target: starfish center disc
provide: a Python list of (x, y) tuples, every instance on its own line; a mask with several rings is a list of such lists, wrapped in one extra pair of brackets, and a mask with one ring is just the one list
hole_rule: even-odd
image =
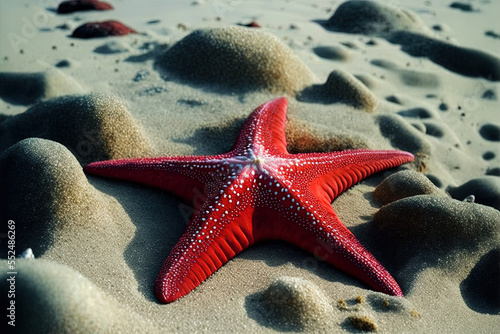
[(238, 159), (244, 161), (244, 164), (249, 167), (253, 167), (260, 170), (264, 167), (266, 161), (265, 160), (263, 156), (256, 154), (255, 153), (251, 148), (246, 154), (237, 158)]

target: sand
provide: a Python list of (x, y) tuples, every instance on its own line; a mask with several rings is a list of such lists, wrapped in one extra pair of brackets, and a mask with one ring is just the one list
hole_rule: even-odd
[[(56, 14), (59, 2), (50, 0), (0, 1), (0, 193), (1, 236), (15, 223), (17, 256), (31, 247), (35, 258), (16, 259), (16, 332), (59, 333), (325, 332), (334, 333), (373, 331), (384, 333), (495, 332), (500, 326), (500, 108), (498, 99), (500, 75), (499, 2), (393, 1), (389, 5), (375, 2), (237, 1), (134, 2), (108, 1), (114, 9)], [(287, 135), (289, 152), (323, 152), (353, 148), (402, 149), (415, 154), (416, 162), (374, 175), (340, 195), (332, 204), (340, 219), (397, 280), (406, 297), (391, 297), (371, 290), (361, 282), (285, 242), (273, 241), (253, 246), (234, 258), (188, 295), (170, 304), (160, 304), (154, 295), (154, 278), (185, 228), (193, 209), (171, 194), (147, 187), (85, 175), (82, 167), (89, 162), (108, 159), (170, 155), (208, 155), (229, 152), (246, 117), (260, 104), (283, 95), (289, 99)], [(139, 32), (131, 35), (84, 39), (70, 37), (82, 23), (117, 20)], [(6, 238), (2, 237), (0, 256), (2, 301), (11, 287)], [(4, 316), (0, 327), (16, 333)], [(261, 28), (240, 26), (255, 21)]]

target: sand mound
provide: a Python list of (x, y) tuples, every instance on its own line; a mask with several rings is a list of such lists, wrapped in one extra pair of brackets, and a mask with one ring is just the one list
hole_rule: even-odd
[(377, 331), (378, 327), (373, 316), (370, 314), (353, 314), (348, 317), (348, 319), (352, 326), (357, 330), (366, 332)]
[(407, 30), (420, 32), (428, 30), (422, 22), (411, 12), (378, 2), (372, 1), (359, 1), (355, 0), (345, 2), (339, 6), (331, 18), (325, 23), (325, 27), (340, 32), (355, 33), (371, 35), (379, 35), (401, 30)]
[(24, 113), (11, 117), (0, 123), (0, 149), (4, 150), (24, 138), (35, 137), (50, 139), (65, 145), (76, 157), (82, 163), (86, 163), (100, 160), (146, 156), (151, 154), (151, 149), (140, 127), (132, 117), (121, 100), (114, 96), (106, 94), (89, 94), (91, 95), (61, 97), (34, 105)]
[(468, 12), (476, 11), (472, 5), (470, 4), (459, 2), (454, 2), (449, 5), (450, 8), (458, 9), (463, 11)]
[(293, 94), (314, 81), (314, 76), (304, 63), (286, 46), (275, 36), (259, 29), (238, 27), (219, 28), (196, 30), (170, 48), (157, 58), (156, 64), (158, 69), (180, 80), (203, 86), (208, 89), (221, 88), (224, 92), (266, 90), (276, 93), (282, 92)]
[(405, 85), (415, 87), (420, 87), (435, 88), (440, 85), (440, 81), (438, 76), (432, 73), (422, 72), (423, 71), (405, 70), (401, 69), (398, 71), (401, 80)]
[(425, 57), (449, 70), (466, 76), (475, 77), (481, 77), (493, 81), (500, 81), (500, 59), (496, 56), (482, 51), (455, 45), (416, 33), (405, 31), (402, 31), (391, 34), (387, 39), (392, 43), (399, 44), (402, 46), (402, 50), (415, 57)]
[(381, 80), (377, 78), (370, 74), (357, 74), (353, 76), (357, 79), (367, 87), (372, 90), (378, 88), (376, 87), (380, 87)]
[(432, 151), (432, 147), (428, 140), (425, 137), (425, 135), (416, 129), (410, 124), (404, 120), (401, 116), (397, 115), (388, 114), (386, 115), (379, 115), (377, 118), (382, 135), (389, 139), (394, 147), (399, 149), (408, 151), (415, 154), (418, 153), (426, 155), (431, 155)]
[(460, 288), (463, 297), (468, 307), (477, 312), (496, 315), (500, 314), (500, 293), (499, 289), (500, 283), (500, 248), (496, 248), (483, 255), (470, 272), (466, 279), (461, 283)]
[(48, 140), (36, 138), (30, 138), (21, 141), (11, 147), (1, 155), (0, 164), (0, 181), (2, 192), (0, 196), (2, 207), (2, 219), (10, 219), (16, 221), (16, 246), (21, 249), (32, 248), (35, 254), (39, 255), (44, 253), (52, 244), (58, 234), (69, 220), (73, 224), (84, 222), (90, 226), (91, 215), (99, 214), (101, 222), (106, 221), (107, 213), (106, 205), (109, 201), (93, 188), (89, 184), (81, 166), (68, 149), (58, 143)]
[(407, 86), (418, 87), (436, 88), (440, 85), (440, 81), (438, 76), (436, 74), (427, 72), (412, 70), (401, 68), (396, 64), (390, 61), (385, 60), (381, 59), (375, 59), (370, 62), (374, 65), (386, 69), (395, 73), (399, 76), (400, 81)]
[(324, 295), (314, 284), (303, 279), (291, 277), (282, 277), (273, 282), (260, 296), (260, 303), (261, 313), (266, 319), (269, 325), (278, 329), (288, 331), (301, 331), (306, 329), (310, 330), (316, 328), (321, 322), (330, 317), (333, 309)]
[(297, 96), (297, 100), (307, 102), (317, 102), (326, 104), (337, 103), (343, 103), (351, 106), (360, 109), (370, 112), (375, 110), (377, 103), (377, 99), (369, 89), (358, 79), (349, 73), (342, 70), (335, 70), (329, 74), (326, 84), (320, 85), (314, 85), (306, 88)]
[[(17, 259), (16, 268), (19, 273), (16, 277), (15, 283), (16, 329), (19, 333), (80, 333), (113, 332), (118, 333), (124, 329), (124, 318), (127, 323), (127, 332), (134, 333), (152, 332), (151, 325), (135, 314), (129, 311), (125, 312), (121, 305), (79, 273), (71, 268), (54, 262), (38, 259), (31, 259), (21, 260)], [(2, 271), (0, 285), (3, 291), (8, 291), (8, 273), (7, 261), (0, 261), (0, 267)]]
[(313, 52), (320, 57), (325, 59), (341, 61), (345, 61), (349, 60), (352, 56), (351, 52), (347, 49), (345, 47), (335, 46), (319, 46), (314, 48), (313, 47)]
[(399, 67), (395, 62), (385, 59), (374, 59), (370, 61), (371, 64), (376, 66), (382, 68), (390, 70), (395, 70), (399, 68)]
[(83, 93), (84, 89), (71, 77), (56, 69), (52, 69), (44, 72), (25, 73), (3, 72), (0, 73), (0, 98), (9, 103), (19, 105), (29, 105), (45, 99), (71, 94), (76, 94)]
[(130, 46), (125, 43), (126, 42), (118, 41), (112, 41), (105, 43), (102, 45), (95, 48), (94, 51), (95, 53), (106, 54), (116, 54), (130, 51)]
[(426, 135), (434, 137), (438, 139), (444, 139), (454, 147), (461, 148), (462, 145), (453, 130), (448, 127), (443, 121), (439, 120), (427, 120), (420, 123), (425, 127), (424, 131)]
[(402, 243), (410, 241), (413, 243), (422, 242), (447, 248), (452, 245), (459, 245), (463, 247), (473, 244), (492, 242), (498, 242), (500, 235), (500, 212), (490, 207), (474, 203), (458, 201), (450, 198), (427, 195), (419, 195), (400, 199), (382, 207), (374, 216), (374, 222), (376, 226), (392, 239)]
[(471, 180), (457, 187), (448, 187), (447, 190), (454, 199), (462, 200), (471, 195), (474, 195), (476, 203), (486, 205), (500, 210), (500, 177), (494, 176), (487, 176), (480, 178)]
[(359, 135), (352, 133), (345, 133), (341, 132), (331, 136), (319, 134), (310, 127), (307, 123), (295, 120), (296, 119), (289, 119), (285, 130), (287, 141), (287, 151), (293, 154), (302, 153), (325, 152), (340, 151), (350, 149), (370, 149), (369, 140)]
[[(360, 1), (356, 0), (346, 2), (339, 6), (335, 13), (324, 25), (328, 29), (336, 31), (369, 35), (378, 35), (386, 38), (389, 42), (402, 45), (402, 50), (415, 57), (425, 57), (449, 70), (466, 76), (477, 77), (482, 77), (492, 81), (500, 81), (500, 58), (492, 54), (477, 50), (454, 45), (431, 37), (430, 30), (413, 14), (407, 11), (373, 1)], [(416, 77), (411, 73), (405, 73), (401, 79), (411, 84), (413, 80), (418, 79), (416, 84), (423, 80), (429, 86), (428, 80), (434, 81), (432, 76), (423, 77), (420, 75)]]
[(385, 204), (407, 197), (416, 195), (431, 194), (437, 196), (446, 196), (446, 194), (438, 188), (426, 177), (422, 174), (414, 171), (404, 170), (391, 175), (382, 181), (376, 188), (373, 193), (374, 198), (383, 204)]

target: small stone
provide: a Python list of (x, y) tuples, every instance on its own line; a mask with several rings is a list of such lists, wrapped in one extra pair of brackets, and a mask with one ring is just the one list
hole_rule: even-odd
[(348, 318), (351, 324), (357, 329), (363, 331), (376, 331), (378, 327), (374, 320), (373, 316), (367, 314), (363, 315), (359, 314), (361, 315), (352, 315)]
[(153, 87), (146, 88), (141, 94), (141, 95), (152, 96), (163, 93), (168, 91), (165, 87), (159, 86), (151, 86)]
[(26, 250), (21, 253), (18, 257), (19, 258), (30, 259), (34, 259), (35, 257), (31, 248), (27, 248)]
[(360, 304), (364, 302), (365, 300), (363, 296), (357, 296), (355, 299), (356, 303)]
[(337, 303), (337, 307), (342, 310), (347, 310), (348, 308), (347, 304), (344, 299), (339, 299)]
[(474, 195), (470, 195), (468, 196), (463, 200), (464, 202), (473, 203), (475, 202), (475, 197)]
[(151, 73), (147, 70), (142, 70), (138, 72), (137, 72), (134, 78), (133, 77), (133, 81), (137, 82), (145, 80), (150, 74)]

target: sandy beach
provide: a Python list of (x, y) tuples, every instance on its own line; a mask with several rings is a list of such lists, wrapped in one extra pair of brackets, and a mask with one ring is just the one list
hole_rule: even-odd
[[(122, 1), (91, 2), (101, 10), (73, 11), (72, 5), (58, 10), (59, 1), (48, 0), (0, 1), (0, 178), (1, 228), (0, 283), (2, 298), (2, 333), (264, 333), (287, 332), (330, 333), (495, 333), (500, 327), (500, 60), (500, 1), (346, 1), (236, 1), (222, 0)], [(280, 96), (287, 99), (286, 149), (291, 153), (332, 152), (352, 149), (401, 150), (414, 154), (415, 160), (370, 176), (342, 193), (331, 205), (341, 221), (398, 282), (404, 298), (377, 292), (355, 277), (282, 240), (268, 240), (243, 250), (187, 295), (165, 305), (155, 297), (155, 281), (160, 269), (186, 228), (194, 211), (191, 204), (161, 189), (84, 173), (84, 166), (102, 160), (171, 156), (214, 155), (230, 152), (246, 119), (257, 107)]]

